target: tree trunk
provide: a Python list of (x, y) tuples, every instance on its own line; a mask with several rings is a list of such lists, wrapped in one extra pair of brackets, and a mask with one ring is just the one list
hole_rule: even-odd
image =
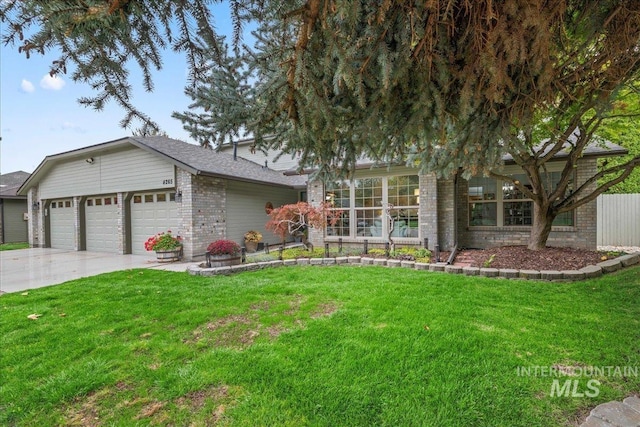
[(552, 226), (553, 221), (555, 217), (550, 211), (549, 207), (543, 207), (534, 202), (533, 205), (533, 221), (528, 244), (528, 250), (541, 250), (545, 248)]

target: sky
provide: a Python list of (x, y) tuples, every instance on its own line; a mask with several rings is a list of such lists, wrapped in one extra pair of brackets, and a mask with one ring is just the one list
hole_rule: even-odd
[[(57, 58), (53, 52), (40, 56), (34, 53), (29, 60), (17, 51), (17, 47), (0, 44), (0, 174), (18, 171), (33, 172), (46, 156), (68, 151), (117, 139), (131, 135), (132, 130), (121, 128), (119, 123), (126, 113), (114, 103), (106, 104), (105, 110), (99, 112), (81, 105), (76, 101), (81, 97), (96, 94), (88, 85), (74, 83), (66, 74), (52, 79), (48, 74), (51, 62)], [(143, 92), (141, 75), (131, 67), (130, 82), (134, 88), (133, 102), (142, 111), (151, 116), (170, 137), (194, 143), (182, 126), (181, 122), (171, 117), (172, 112), (186, 110), (191, 100), (183, 93), (187, 80), (187, 65), (185, 56), (168, 51), (163, 56), (163, 70), (154, 74), (155, 89), (153, 93)], [(226, 4), (214, 6), (216, 30), (222, 34), (231, 34), (231, 24)], [(133, 128), (141, 127), (138, 122)]]

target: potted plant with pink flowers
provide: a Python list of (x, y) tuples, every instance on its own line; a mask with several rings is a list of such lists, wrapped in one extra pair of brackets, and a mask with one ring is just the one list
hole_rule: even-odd
[(171, 230), (166, 231), (168, 232), (161, 232), (148, 238), (144, 245), (147, 251), (154, 251), (159, 262), (178, 261), (182, 255), (182, 238), (179, 236), (173, 236)]

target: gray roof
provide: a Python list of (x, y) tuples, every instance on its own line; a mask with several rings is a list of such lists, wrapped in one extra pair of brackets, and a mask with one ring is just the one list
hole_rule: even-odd
[(128, 138), (134, 145), (160, 154), (172, 160), (179, 166), (195, 174), (220, 177), (243, 181), (272, 184), (288, 187), (301, 187), (306, 186), (306, 176), (286, 176), (280, 171), (276, 171), (240, 157), (234, 159), (232, 154), (222, 152), (162, 136), (154, 136), (152, 137), (132, 137)]
[(0, 198), (18, 198), (22, 199), (27, 196), (18, 196), (17, 193), (18, 190), (23, 183), (29, 178), (30, 174), (26, 172), (22, 171), (17, 171), (9, 173), (0, 175)]
[(290, 188), (306, 188), (306, 176), (286, 176), (280, 171), (276, 171), (239, 157), (234, 160), (233, 155), (181, 141), (162, 136), (142, 137), (131, 136), (53, 155), (47, 156), (19, 189), (19, 193), (23, 194), (59, 161), (100, 152), (116, 146), (131, 144), (150, 153), (160, 156), (174, 165), (195, 175), (209, 176), (241, 181), (280, 186)]

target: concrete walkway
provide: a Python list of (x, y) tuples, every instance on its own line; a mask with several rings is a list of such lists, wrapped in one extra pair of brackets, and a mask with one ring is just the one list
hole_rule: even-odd
[(599, 405), (593, 409), (581, 427), (640, 427), (640, 399), (636, 396), (626, 397), (622, 402), (614, 401)]
[(158, 263), (153, 253), (146, 255), (122, 255), (105, 253), (44, 248), (33, 248), (20, 250), (0, 251), (0, 292), (15, 292), (58, 284), (75, 279), (115, 271), (136, 268), (151, 268), (176, 271), (185, 271), (191, 263)]

